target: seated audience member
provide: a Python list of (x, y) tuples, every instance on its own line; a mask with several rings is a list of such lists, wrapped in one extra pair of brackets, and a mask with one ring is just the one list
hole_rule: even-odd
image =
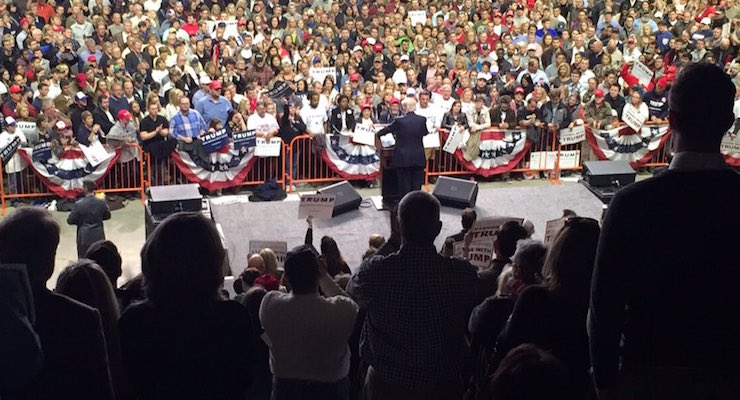
[(0, 281), (0, 329), (0, 380), (0, 398), (15, 398), (16, 391), (25, 387), (31, 381), (41, 368), (43, 363), (43, 356), (40, 342), (33, 326), (33, 314), (29, 304), (25, 304), (19, 299), (18, 294), (23, 293), (24, 289), (20, 286), (24, 284), (20, 279), (7, 279), (3, 277)]
[[(326, 263), (328, 268), (328, 272), (331, 277), (334, 277), (338, 274), (343, 273), (347, 273), (351, 274), (351, 270), (343, 258), (336, 242), (331, 236), (324, 236), (321, 240), (320, 247), (321, 253), (321, 257)], [(313, 248), (313, 232), (312, 217), (308, 217), (307, 220), (308, 228), (306, 234), (304, 243)]]
[(445, 256), (452, 256), (454, 252), (453, 250), (455, 242), (460, 242), (464, 241), (465, 236), (470, 229), (471, 229), (477, 218), (477, 212), (472, 208), (464, 208), (461, 214), (461, 220), (462, 230), (456, 234), (448, 236), (445, 240), (443, 247), (441, 251)]
[(569, 372), (566, 366), (555, 357), (532, 344), (523, 344), (511, 350), (502, 361), (499, 367), (493, 375), (490, 382), (490, 390), (487, 396), (481, 398), (495, 400), (568, 400), (575, 399), (570, 394), (567, 382)]
[(497, 287), (497, 280), (504, 267), (511, 262), (510, 258), (514, 255), (518, 241), (527, 238), (527, 232), (517, 221), (508, 221), (502, 225), (498, 233), (494, 242), (494, 249), (495, 257), (490, 263), (488, 267), (478, 271), (478, 296), (481, 301), (487, 297), (495, 294)]
[(253, 286), (255, 281), (262, 274), (258, 269), (248, 267), (235, 279), (234, 284), (234, 289), (237, 295), (234, 300), (241, 303), (246, 292)]
[(46, 288), (46, 282), (52, 276), (60, 229), (47, 211), (37, 208), (28, 207), (19, 209), (4, 218), (0, 224), (0, 263), (26, 265), (33, 295), (36, 321), (34, 326), (43, 350), (43, 363), (40, 371), (28, 386), (19, 391), (17, 397), (27, 399), (114, 399), (101, 320), (97, 310), (60, 294), (53, 293)]
[(253, 353), (252, 384), (249, 389), (247, 395), (247, 399), (254, 400), (271, 400), (273, 376), (270, 369), (269, 358), (270, 360), (269, 348), (261, 337), (263, 331), (259, 316), (259, 311), (263, 298), (269, 292), (263, 287), (258, 285), (250, 286), (244, 294), (240, 302), (244, 305), (248, 312), (253, 329), (253, 333), (250, 339), (253, 343)]
[[(385, 238), (379, 234), (372, 234), (369, 238), (369, 246), (363, 255), (363, 260), (364, 260), (375, 254), (386, 242)], [(350, 274), (341, 274), (334, 278), (337, 278), (341, 275), (349, 276)]]
[(511, 268), (504, 271), (499, 277), (498, 289), (496, 295), (488, 297), (480, 304), (473, 309), (468, 325), (471, 353), (475, 360), (473, 382), (476, 387), (485, 383), (486, 377), (490, 376), (491, 371), (489, 365), (496, 339), (508, 320), (518, 296), (527, 286), (541, 283), (540, 275), (547, 251), (543, 243), (529, 239), (517, 241), (516, 251), (511, 260)]
[(570, 372), (568, 382), (573, 394), (572, 398), (585, 398), (589, 384), (589, 369), (588, 338), (586, 332), (586, 317), (588, 309), (589, 289), (599, 233), (599, 225), (595, 219), (576, 217), (567, 220), (564, 227), (557, 235), (547, 256), (543, 269), (545, 281), (543, 286), (531, 286), (524, 290), (517, 300), (508, 324), (500, 335), (496, 348), (496, 358), (501, 359), (511, 349), (523, 343), (532, 343), (551, 352), (567, 366)]
[(261, 274), (266, 272), (265, 268), (265, 264), (263, 258), (258, 254), (253, 254), (248, 257), (248, 262), (247, 266), (248, 268), (252, 268), (258, 270)]
[[(610, 204), (605, 217), (592, 283), (589, 328), (592, 366), (597, 390), (606, 396), (635, 399), (733, 399), (740, 393), (740, 345), (740, 321), (737, 310), (740, 299), (740, 274), (737, 257), (737, 228), (740, 224), (737, 206), (740, 202), (740, 176), (727, 165), (720, 151), (721, 141), (735, 121), (733, 110), (736, 87), (722, 69), (709, 63), (684, 66), (669, 93), (673, 148), (676, 152), (667, 170), (654, 178), (639, 182), (620, 190)], [(634, 246), (635, 224), (642, 220), (639, 230), (641, 237), (650, 238), (650, 246)]]
[(108, 277), (99, 265), (91, 260), (83, 258), (67, 266), (60, 274), (57, 281), (55, 292), (69, 297), (98, 310), (101, 316), (112, 380), (116, 398), (130, 398), (123, 371), (118, 328), (118, 320), (120, 316), (119, 305)]
[(259, 254), (262, 258), (264, 263), (265, 269), (265, 273), (269, 274), (278, 279), (281, 277), (281, 276), (278, 270), (278, 263), (277, 258), (274, 252), (268, 248), (260, 250)]
[[(371, 257), (362, 264), (349, 283), (348, 291), (366, 313), (361, 340), (361, 357), (369, 366), (365, 383), (365, 398), (370, 400), (381, 399), (445, 399), (460, 398), (463, 390), (462, 375), (467, 358), (465, 336), (468, 317), (476, 301), (476, 275), (474, 267), (466, 260), (442, 257), (437, 252), (433, 244), (442, 227), (439, 202), (430, 193), (415, 191), (404, 196), (398, 207), (398, 228), (392, 223), (391, 238), (378, 252), (379, 256)], [(399, 238), (404, 242), (400, 250), (387, 256), (398, 244)], [(413, 288), (409, 288), (409, 282), (413, 282)]]
[(117, 247), (111, 240), (100, 240), (90, 245), (85, 254), (84, 257), (93, 261), (101, 268), (109, 280), (115, 292), (118, 286), (117, 283), (122, 274), (122, 259)]
[(250, 384), (253, 343), (248, 339), (253, 334), (248, 312), (238, 302), (220, 300), (219, 291), (223, 281), (222, 268), (224, 250), (214, 223), (198, 213), (176, 213), (166, 218), (148, 238), (141, 251), (142, 271), (146, 281), (147, 301), (129, 306), (119, 321), (124, 366), (134, 389), (140, 399), (184, 398), (243, 398)]
[(328, 400), (348, 400), (350, 387), (348, 376), (350, 365), (350, 351), (347, 343), (353, 330), (359, 306), (332, 280), (328, 273), (328, 267), (309, 246), (303, 245), (291, 250), (286, 257), (284, 267), (286, 277), (292, 288), (292, 293), (268, 292), (263, 299), (259, 314), (265, 337), (270, 349), (271, 371), (275, 377), (272, 398), (276, 400), (303, 399)]

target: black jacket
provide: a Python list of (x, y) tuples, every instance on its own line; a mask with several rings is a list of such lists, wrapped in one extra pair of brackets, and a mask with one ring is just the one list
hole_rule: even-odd
[(422, 138), (428, 133), (426, 123), (426, 118), (417, 115), (413, 112), (409, 112), (404, 116), (396, 119), (388, 126), (377, 133), (378, 137), (389, 133), (393, 133), (396, 141), (392, 161), (392, 165), (397, 168), (414, 167), (424, 167), (426, 163), (425, 155)]
[[(92, 111), (94, 123), (100, 125), (103, 132), (108, 133), (114, 124), (114, 122), (111, 122), (104, 111), (98, 107)], [(114, 119), (117, 117), (110, 111)]]
[(290, 121), (289, 114), (289, 105), (286, 104), (281, 118), (279, 131), (279, 135), (283, 140), (286, 145), (290, 145), (290, 142), (296, 137), (305, 133), (307, 129), (305, 124), (301, 119), (300, 115), (296, 114), (292, 122)]
[[(491, 125), (498, 125), (505, 122), (509, 125), (509, 129), (515, 127), (517, 124), (515, 111), (510, 108), (504, 112), (502, 111), (500, 107), (495, 107), (490, 110)], [(505, 113), (505, 117), (502, 121), (502, 113)]]
[(69, 215), (67, 221), (71, 225), (77, 225), (77, 243), (78, 255), (81, 257), (85, 254), (90, 245), (97, 241), (105, 239), (103, 221), (111, 218), (110, 211), (105, 201), (91, 195), (84, 197), (77, 201), (72, 211)]
[[(342, 130), (342, 122), (340, 109), (337, 107), (332, 110), (330, 114), (330, 133), (335, 134), (339, 134)], [(350, 109), (345, 111), (346, 126), (348, 131), (353, 131), (356, 124), (354, 112)]]

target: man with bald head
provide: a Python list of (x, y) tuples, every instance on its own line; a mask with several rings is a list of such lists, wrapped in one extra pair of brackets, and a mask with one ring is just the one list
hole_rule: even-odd
[(395, 119), (391, 124), (377, 133), (379, 137), (391, 132), (395, 137), (396, 142), (390, 167), (395, 168), (397, 176), (397, 199), (401, 198), (411, 191), (420, 189), (424, 179), (424, 169), (426, 161), (423, 143), (423, 137), (428, 134), (426, 119), (416, 114), (416, 100), (412, 98), (405, 98), (402, 103), (405, 114), (403, 117)]

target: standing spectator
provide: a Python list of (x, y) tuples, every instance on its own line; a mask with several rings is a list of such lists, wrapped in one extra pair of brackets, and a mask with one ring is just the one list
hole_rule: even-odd
[(549, 129), (557, 131), (567, 128), (571, 121), (567, 106), (561, 100), (561, 90), (558, 88), (550, 91), (549, 95), (550, 101), (546, 102), (542, 107), (543, 121)]
[(611, 108), (604, 100), (604, 93), (602, 89), (596, 89), (594, 92), (593, 100), (586, 105), (585, 110), (586, 123), (597, 129), (607, 129), (611, 126), (614, 119)]
[[(369, 366), (365, 386), (365, 399), (444, 399), (459, 398), (462, 394), (462, 375), (466, 352), (465, 335), (467, 320), (476, 299), (476, 273), (470, 262), (456, 258), (445, 258), (435, 251), (433, 243), (442, 226), (439, 217), (440, 203), (428, 193), (417, 191), (405, 196), (398, 206), (398, 221), (404, 245), (398, 252), (388, 256), (372, 257), (364, 262), (348, 284), (348, 292), (367, 313), (362, 335), (361, 356)], [(393, 233), (394, 238), (384, 245), (390, 252), (400, 243)], [(407, 282), (414, 282), (414, 290), (409, 290)], [(384, 255), (382, 247), (378, 252)]]
[(293, 293), (283, 293), (279, 291), (268, 292), (263, 299), (259, 314), (260, 320), (270, 347), (272, 373), (275, 378), (273, 386), (273, 400), (305, 399), (348, 400), (350, 384), (348, 377), (350, 362), (350, 352), (347, 342), (353, 330), (358, 307), (334, 281), (328, 273), (326, 263), (319, 260), (313, 249), (304, 245), (290, 250), (285, 260), (285, 274)]
[(45, 287), (53, 272), (55, 256), (59, 242), (59, 227), (47, 210), (33, 207), (23, 207), (5, 217), (0, 224), (0, 263), (13, 264), (22, 264), (26, 266), (33, 294), (36, 322), (34, 326), (43, 350), (43, 364), (41, 370), (27, 387), (21, 390), (19, 398), (44, 400), (65, 398), (98, 400), (114, 399), (101, 320), (98, 311), (62, 295), (53, 293)]
[(573, 398), (585, 398), (589, 384), (589, 366), (588, 339), (586, 331), (586, 317), (588, 309), (589, 289), (599, 233), (598, 221), (592, 219), (576, 217), (567, 220), (563, 229), (557, 234), (543, 267), (545, 282), (544, 286), (532, 286), (523, 291), (517, 301), (507, 326), (501, 334), (496, 349), (496, 357), (501, 360), (511, 349), (523, 343), (531, 343), (550, 351), (568, 367), (570, 373), (567, 381)]
[(511, 257), (514, 255), (518, 241), (527, 238), (527, 231), (516, 221), (508, 221), (502, 225), (498, 232), (493, 245), (494, 249), (495, 258), (491, 260), (487, 267), (479, 269), (478, 274), (478, 296), (481, 301), (497, 292), (497, 283), (499, 276), (507, 265), (511, 263)]
[(77, 201), (67, 220), (68, 224), (77, 226), (77, 249), (78, 257), (83, 257), (90, 245), (100, 240), (105, 240), (103, 221), (111, 219), (110, 211), (106, 202), (96, 197), (94, 192), (96, 188), (95, 182), (90, 180), (83, 181), (83, 198)]
[(665, 123), (668, 121), (669, 111), (669, 104), (668, 99), (669, 95), (666, 89), (667, 85), (667, 78), (660, 78), (658, 81), (654, 89), (644, 94), (643, 99), (647, 105), (649, 112), (649, 121), (655, 123)]
[[(23, 131), (17, 127), (17, 121), (11, 116), (4, 117), (5, 128), (0, 134), (0, 150), (11, 144), (17, 137), (20, 141), (17, 149), (6, 165), (2, 165), (2, 172), (7, 173), (8, 179), (8, 194), (17, 194), (21, 188), (20, 173), (28, 166), (26, 162), (18, 153), (18, 151), (24, 151), (19, 148), (28, 144), (27, 139)], [(4, 190), (1, 186), (0, 190)]]
[(134, 146), (138, 140), (137, 130), (132, 122), (132, 115), (129, 111), (124, 109), (117, 113), (117, 121), (110, 130), (106, 136), (108, 145), (115, 147), (122, 147), (120, 156), (118, 160), (119, 163), (125, 163), (139, 158), (139, 154), (138, 149)]
[(148, 115), (142, 119), (140, 126), (139, 137), (142, 143), (143, 150), (149, 154), (155, 165), (152, 174), (153, 184), (158, 185), (164, 184), (167, 172), (167, 161), (170, 155), (175, 149), (177, 145), (177, 141), (170, 137), (169, 124), (166, 118), (160, 114), (161, 107), (159, 103), (155, 100), (148, 105)]
[(190, 109), (190, 99), (186, 96), (182, 96), (179, 100), (179, 111), (170, 119), (169, 130), (174, 139), (188, 143), (192, 143), (193, 140), (198, 138), (206, 132), (207, 126), (200, 113), (196, 110)]
[(100, 126), (103, 133), (103, 135), (107, 134), (115, 123), (115, 118), (113, 112), (110, 107), (110, 96), (104, 95), (99, 98), (99, 105), (92, 111), (93, 115), (94, 123)]
[(491, 117), (489, 109), (484, 105), (485, 97), (481, 95), (476, 95), (474, 107), (468, 112), (467, 119), (470, 126), (470, 137), (467, 142), (464, 154), (464, 158), (468, 161), (470, 161), (477, 158), (480, 152), (480, 138), (481, 132), (491, 127)]
[(638, 115), (641, 119), (641, 123), (648, 121), (649, 113), (648, 106), (643, 102), (641, 97), (639, 91), (633, 91), (630, 95), (630, 102), (624, 106), (624, 110), (627, 112)]
[[(592, 288), (589, 328), (592, 361), (596, 388), (602, 393), (630, 399), (663, 398), (679, 399), (702, 398), (735, 398), (740, 388), (740, 371), (736, 362), (740, 355), (736, 339), (740, 334), (740, 321), (736, 316), (735, 304), (740, 303), (740, 280), (734, 248), (734, 236), (726, 234), (740, 224), (740, 216), (733, 209), (740, 200), (740, 175), (728, 168), (719, 150), (722, 138), (732, 125), (735, 88), (729, 77), (718, 67), (707, 64), (685, 66), (673, 86), (670, 96), (670, 122), (675, 155), (667, 171), (652, 179), (636, 183), (618, 192), (607, 211), (597, 257)], [(643, 226), (641, 234), (654, 239), (650, 246), (624, 251), (637, 221), (649, 218), (650, 224)]]
[(619, 83), (613, 83), (608, 88), (609, 92), (605, 97), (605, 101), (609, 104), (611, 108), (617, 112), (617, 116), (618, 120), (622, 120), (623, 107), (625, 107), (626, 101), (624, 97), (621, 93), (621, 87)]
[(231, 102), (223, 96), (221, 94), (222, 85), (220, 80), (215, 80), (208, 85), (210, 92), (209, 96), (202, 98), (195, 104), (195, 108), (202, 116), (207, 126), (212, 121), (210, 120), (217, 119), (223, 122), (228, 121), (229, 114), (232, 110)]
[(248, 312), (237, 302), (220, 300), (218, 293), (223, 281), (222, 273), (224, 250), (214, 223), (198, 213), (177, 213), (166, 218), (148, 238), (142, 250), (142, 269), (147, 285), (147, 301), (129, 306), (119, 321), (124, 366), (135, 392), (140, 399), (185, 398), (213, 399), (244, 398), (250, 383), (252, 356), (252, 327)]
[(256, 136), (269, 140), (277, 135), (280, 128), (274, 115), (267, 113), (266, 101), (260, 100), (257, 104), (255, 111), (247, 120), (247, 125), (248, 129), (256, 129)]

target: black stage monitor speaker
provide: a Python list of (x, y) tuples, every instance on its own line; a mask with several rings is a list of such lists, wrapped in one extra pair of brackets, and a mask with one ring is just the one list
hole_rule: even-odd
[(344, 181), (324, 187), (318, 190), (318, 194), (329, 194), (335, 196), (335, 202), (332, 215), (333, 217), (349, 211), (357, 209), (362, 202), (362, 198), (358, 192), (354, 189), (348, 181)]
[(627, 161), (588, 161), (584, 163), (584, 180), (594, 187), (604, 187), (611, 186), (622, 187), (635, 182), (636, 173)]
[(186, 211), (200, 211), (202, 208), (202, 197), (199, 192), (199, 184), (185, 184), (183, 185), (155, 186), (150, 187), (150, 198), (149, 203), (152, 215), (162, 215), (166, 216), (175, 212)]
[(437, 180), (432, 194), (439, 200), (442, 205), (452, 207), (459, 208), (474, 207), (476, 203), (478, 192), (478, 183), (474, 181), (448, 177), (440, 176)]
[(636, 173), (626, 161), (586, 161), (584, 165), (581, 182), (595, 195), (605, 204), (609, 203), (619, 189), (634, 182), (635, 181)]

